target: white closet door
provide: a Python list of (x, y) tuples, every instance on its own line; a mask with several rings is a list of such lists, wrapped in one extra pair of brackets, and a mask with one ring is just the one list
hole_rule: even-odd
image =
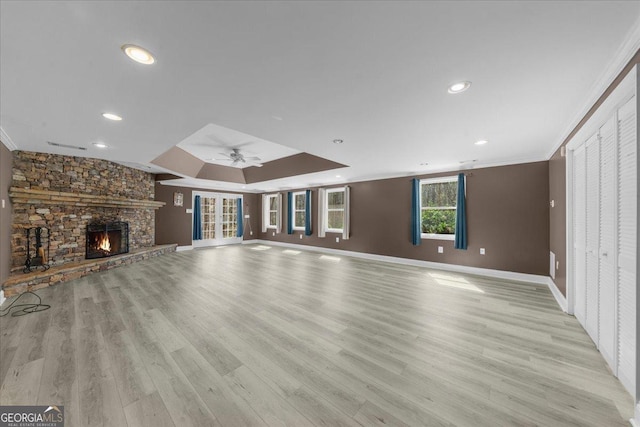
[(586, 154), (584, 144), (574, 151), (573, 158), (573, 219), (574, 255), (573, 271), (575, 295), (575, 299), (574, 314), (581, 324), (585, 326), (586, 308)]
[(599, 228), (599, 282), (599, 323), (598, 346), (603, 356), (611, 368), (613, 373), (617, 374), (617, 293), (615, 260), (616, 236), (616, 174), (615, 120), (613, 116), (600, 129), (600, 177)]
[(586, 142), (586, 241), (586, 311), (585, 328), (597, 347), (599, 341), (599, 227), (599, 175), (600, 171), (599, 150), (599, 139), (597, 133)]
[(618, 142), (618, 176), (617, 209), (618, 231), (617, 257), (618, 267), (618, 305), (619, 309), (618, 322), (618, 375), (622, 383), (632, 395), (635, 395), (636, 337), (636, 273), (637, 193), (637, 159), (636, 100), (634, 96), (630, 101), (623, 106), (618, 112), (617, 132)]

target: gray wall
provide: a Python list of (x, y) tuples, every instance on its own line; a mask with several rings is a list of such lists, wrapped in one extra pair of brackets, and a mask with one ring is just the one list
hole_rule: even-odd
[(0, 142), (0, 199), (4, 200), (5, 204), (4, 209), (0, 204), (0, 285), (4, 282), (9, 275), (11, 258), (11, 205), (8, 194), (12, 178), (12, 153), (4, 144)]
[(561, 155), (559, 148), (549, 161), (549, 186), (550, 200), (554, 200), (554, 207), (549, 206), (550, 230), (550, 251), (555, 254), (558, 268), (556, 269), (554, 282), (559, 291), (566, 296), (566, 264), (567, 260), (566, 245), (566, 169), (566, 158)]
[[(351, 239), (336, 243), (335, 238), (342, 235), (329, 233), (325, 238), (317, 238), (317, 191), (313, 191), (313, 235), (300, 237), (303, 232), (297, 231), (292, 235), (286, 234), (286, 217), (284, 208), (282, 217), (283, 233), (272, 236), (272, 229), (258, 235), (261, 239), (437, 262), (541, 275), (548, 275), (549, 257), (549, 176), (548, 161), (467, 171), (468, 250), (454, 250), (452, 241), (423, 239), (421, 246), (413, 246), (411, 242), (411, 177), (351, 183)], [(456, 175), (451, 173), (419, 176), (420, 178)], [(444, 246), (444, 254), (437, 253), (437, 246)], [(479, 251), (481, 247), (486, 249), (486, 255), (480, 255)]]

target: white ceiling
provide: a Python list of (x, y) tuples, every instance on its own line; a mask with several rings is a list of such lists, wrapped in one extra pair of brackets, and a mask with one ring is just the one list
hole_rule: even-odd
[[(104, 1), (98, 2), (6, 1), (0, 2), (0, 127), (19, 149), (91, 156), (143, 165), (211, 123), (299, 151), (303, 151), (351, 166), (338, 172), (325, 172), (248, 186), (248, 190), (301, 186), (459, 168), (462, 160), (477, 160), (473, 166), (546, 159), (594, 96), (592, 92), (639, 21), (639, 1), (545, 2), (361, 2), (270, 2)], [(125, 43), (139, 44), (154, 53), (158, 63), (148, 67), (130, 61), (119, 49)], [(466, 93), (449, 95), (446, 86), (461, 79), (474, 82)], [(88, 147), (86, 152), (50, 147), (47, 141)], [(105, 110), (124, 116), (121, 122), (109, 122), (100, 116)], [(99, 140), (111, 147), (101, 151), (90, 144)], [(474, 146), (477, 139), (490, 139), (486, 146)], [(331, 143), (338, 137), (344, 144)]]

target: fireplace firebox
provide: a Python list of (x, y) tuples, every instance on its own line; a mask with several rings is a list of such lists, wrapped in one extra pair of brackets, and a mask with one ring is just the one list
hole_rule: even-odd
[(92, 223), (87, 225), (86, 234), (86, 259), (91, 259), (108, 257), (129, 252), (129, 225), (125, 222), (115, 221), (117, 222), (97, 223)]

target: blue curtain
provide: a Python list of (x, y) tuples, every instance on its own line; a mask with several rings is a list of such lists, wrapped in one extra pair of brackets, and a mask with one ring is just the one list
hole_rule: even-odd
[(458, 174), (457, 204), (456, 211), (455, 238), (455, 249), (460, 249), (467, 250), (467, 233), (465, 191), (465, 177), (463, 173)]
[(287, 234), (293, 234), (293, 213), (294, 209), (293, 202), (293, 193), (288, 191), (287, 196), (287, 202), (288, 206), (287, 213)]
[(237, 232), (236, 236), (239, 237), (243, 237), (243, 215), (242, 202), (242, 198), (237, 198)]
[(312, 221), (311, 214), (312, 216), (311, 207), (311, 196), (312, 190), (306, 190), (305, 197), (305, 235), (308, 236), (312, 235)]
[(197, 195), (195, 197), (193, 209), (193, 225), (192, 240), (202, 240), (202, 231), (201, 208), (201, 196)]
[(420, 179), (413, 179), (412, 186), (412, 245), (421, 245), (421, 218), (420, 195)]

